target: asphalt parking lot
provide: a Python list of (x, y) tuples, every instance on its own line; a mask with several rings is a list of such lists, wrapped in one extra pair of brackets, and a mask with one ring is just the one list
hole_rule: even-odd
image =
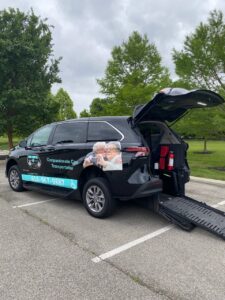
[[(166, 220), (137, 204), (133, 203), (123, 203), (111, 218), (100, 220), (89, 216), (80, 202), (76, 201), (51, 197), (47, 195), (29, 191), (21, 193), (16, 193), (11, 190), (4, 175), (4, 162), (0, 160), (0, 299), (140, 299), (210, 299), (225, 300), (225, 241), (209, 233), (198, 228), (189, 233), (169, 224)], [(211, 205), (219, 205), (219, 209), (225, 210), (225, 185), (194, 182), (190, 182), (187, 186), (187, 194), (196, 199), (206, 202)]]

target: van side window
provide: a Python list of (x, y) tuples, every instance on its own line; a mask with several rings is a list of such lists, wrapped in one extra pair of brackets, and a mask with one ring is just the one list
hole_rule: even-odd
[(65, 123), (57, 125), (56, 129), (54, 133), (53, 140), (52, 144), (55, 145), (55, 144), (72, 143), (82, 143), (86, 142), (87, 124), (87, 122), (75, 122), (71, 123)]
[(48, 142), (53, 126), (54, 125), (48, 125), (44, 127), (43, 127), (35, 132), (32, 137), (31, 141), (29, 141), (31, 147), (37, 147), (44, 146), (48, 144)]
[(88, 141), (117, 141), (121, 140), (122, 136), (118, 131), (109, 124), (105, 122), (89, 122), (88, 133)]

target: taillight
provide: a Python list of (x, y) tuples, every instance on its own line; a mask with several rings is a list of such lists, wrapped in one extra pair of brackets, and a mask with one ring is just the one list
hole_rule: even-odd
[(135, 154), (136, 157), (141, 156), (148, 156), (150, 152), (150, 149), (148, 147), (144, 147), (130, 146), (132, 147), (128, 147), (123, 150), (126, 152), (136, 153)]

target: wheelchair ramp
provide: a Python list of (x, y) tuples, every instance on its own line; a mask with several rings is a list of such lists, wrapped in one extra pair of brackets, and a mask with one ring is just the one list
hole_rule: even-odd
[(188, 197), (176, 197), (165, 195), (160, 197), (158, 209), (158, 213), (173, 223), (188, 231), (192, 230), (196, 226), (200, 227), (210, 232), (215, 234), (225, 240), (225, 212), (219, 210), (209, 206), (207, 204), (200, 202)]

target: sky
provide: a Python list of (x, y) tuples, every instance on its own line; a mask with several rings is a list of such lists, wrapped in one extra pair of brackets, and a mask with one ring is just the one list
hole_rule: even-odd
[(168, 67), (171, 73), (172, 78), (176, 76), (171, 54), (173, 48), (178, 50), (182, 49), (185, 36), (190, 34), (201, 21), (205, 22), (209, 16), (209, 12), (214, 9), (219, 9), (225, 14), (225, 0), (138, 0), (35, 0), (0, 0), (0, 10), (10, 7), (17, 8), (27, 13), (32, 7), (35, 14), (41, 17), (42, 19), (47, 18), (47, 23), (54, 26), (52, 33), (54, 54), (56, 58), (61, 56), (62, 60), (60, 64), (60, 76), (62, 80), (62, 84), (55, 84), (52, 89), (53, 94), (61, 87), (67, 91), (74, 103), (74, 109), (78, 114), (84, 109), (88, 109), (90, 104), (94, 98), (104, 96), (99, 93), (99, 87), (96, 80), (103, 77), (113, 47), (120, 45), (127, 40), (129, 36), (133, 31), (137, 31), (141, 34), (147, 34), (150, 43), (155, 43), (162, 58), (162, 64)]

